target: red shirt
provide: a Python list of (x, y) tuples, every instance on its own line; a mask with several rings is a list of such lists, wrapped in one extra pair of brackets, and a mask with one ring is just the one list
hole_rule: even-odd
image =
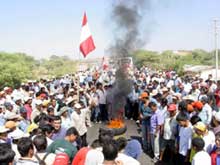
[(86, 156), (88, 152), (90, 149), (91, 148), (85, 147), (84, 147), (80, 149), (75, 156), (73, 160), (72, 165), (84, 165), (85, 163)]

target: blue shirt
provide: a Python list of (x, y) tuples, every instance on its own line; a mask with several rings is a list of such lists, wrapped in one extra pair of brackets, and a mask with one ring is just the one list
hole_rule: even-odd
[(66, 134), (66, 129), (62, 127), (61, 127), (59, 131), (53, 134), (51, 139), (53, 140), (64, 139)]
[(163, 119), (162, 115), (159, 110), (157, 110), (153, 113), (152, 114), (150, 121), (150, 133), (154, 134), (156, 131), (156, 127), (163, 124), (164, 123), (164, 119)]

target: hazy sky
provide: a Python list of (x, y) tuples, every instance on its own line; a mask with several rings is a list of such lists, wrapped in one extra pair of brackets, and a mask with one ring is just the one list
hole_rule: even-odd
[[(90, 28), (94, 38), (97, 49), (88, 57), (102, 57), (112, 40), (114, 33), (111, 27), (111, 17), (109, 16), (112, 0), (23, 0), (0, 0), (0, 51), (13, 52), (23, 52), (33, 56), (38, 59), (48, 57), (53, 54), (58, 55), (66, 55), (73, 58), (76, 58), (80, 55), (78, 50), (82, 17), (84, 11), (86, 11)], [(147, 28), (149, 33), (146, 33), (146, 44), (144, 48), (158, 51), (171, 49), (175, 50), (182, 49), (191, 49), (200, 48), (210, 50), (214, 49), (214, 33), (212, 20), (216, 17), (220, 18), (220, 0), (151, 0), (154, 2), (150, 11), (146, 11), (147, 15), (143, 21), (143, 29)]]

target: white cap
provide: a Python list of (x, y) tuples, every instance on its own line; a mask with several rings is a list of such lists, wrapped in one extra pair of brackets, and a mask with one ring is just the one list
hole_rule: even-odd
[(17, 114), (12, 112), (10, 112), (5, 115), (5, 119), (10, 119), (8, 120), (19, 118), (21, 116)]
[(24, 99), (24, 102), (27, 102), (28, 100), (32, 100), (32, 97), (27, 97), (27, 95)]
[[(213, 111), (213, 116), (214, 116), (216, 120), (220, 122), (220, 112), (217, 112)], [(214, 114), (214, 112), (215, 112), (215, 113)]]
[(74, 108), (79, 109), (83, 107), (78, 103), (77, 102), (74, 106)]
[(36, 100), (35, 103), (37, 105), (41, 105), (42, 103), (42, 101), (40, 100)]

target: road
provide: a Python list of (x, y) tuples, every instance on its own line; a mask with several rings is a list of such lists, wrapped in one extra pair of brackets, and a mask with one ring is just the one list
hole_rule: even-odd
[[(135, 121), (128, 120), (124, 121), (126, 122), (127, 128), (126, 134), (125, 134), (127, 139), (135, 138), (136, 139), (141, 139), (141, 135), (138, 131), (138, 128), (135, 122)], [(99, 127), (102, 125), (100, 124), (93, 124), (93, 126), (88, 129), (88, 133), (87, 138), (89, 144), (91, 144), (92, 141), (96, 139), (97, 139), (98, 135)], [(152, 162), (150, 157), (146, 154), (144, 153), (142, 153), (138, 160), (141, 164), (142, 165), (153, 165), (153, 162)]]

